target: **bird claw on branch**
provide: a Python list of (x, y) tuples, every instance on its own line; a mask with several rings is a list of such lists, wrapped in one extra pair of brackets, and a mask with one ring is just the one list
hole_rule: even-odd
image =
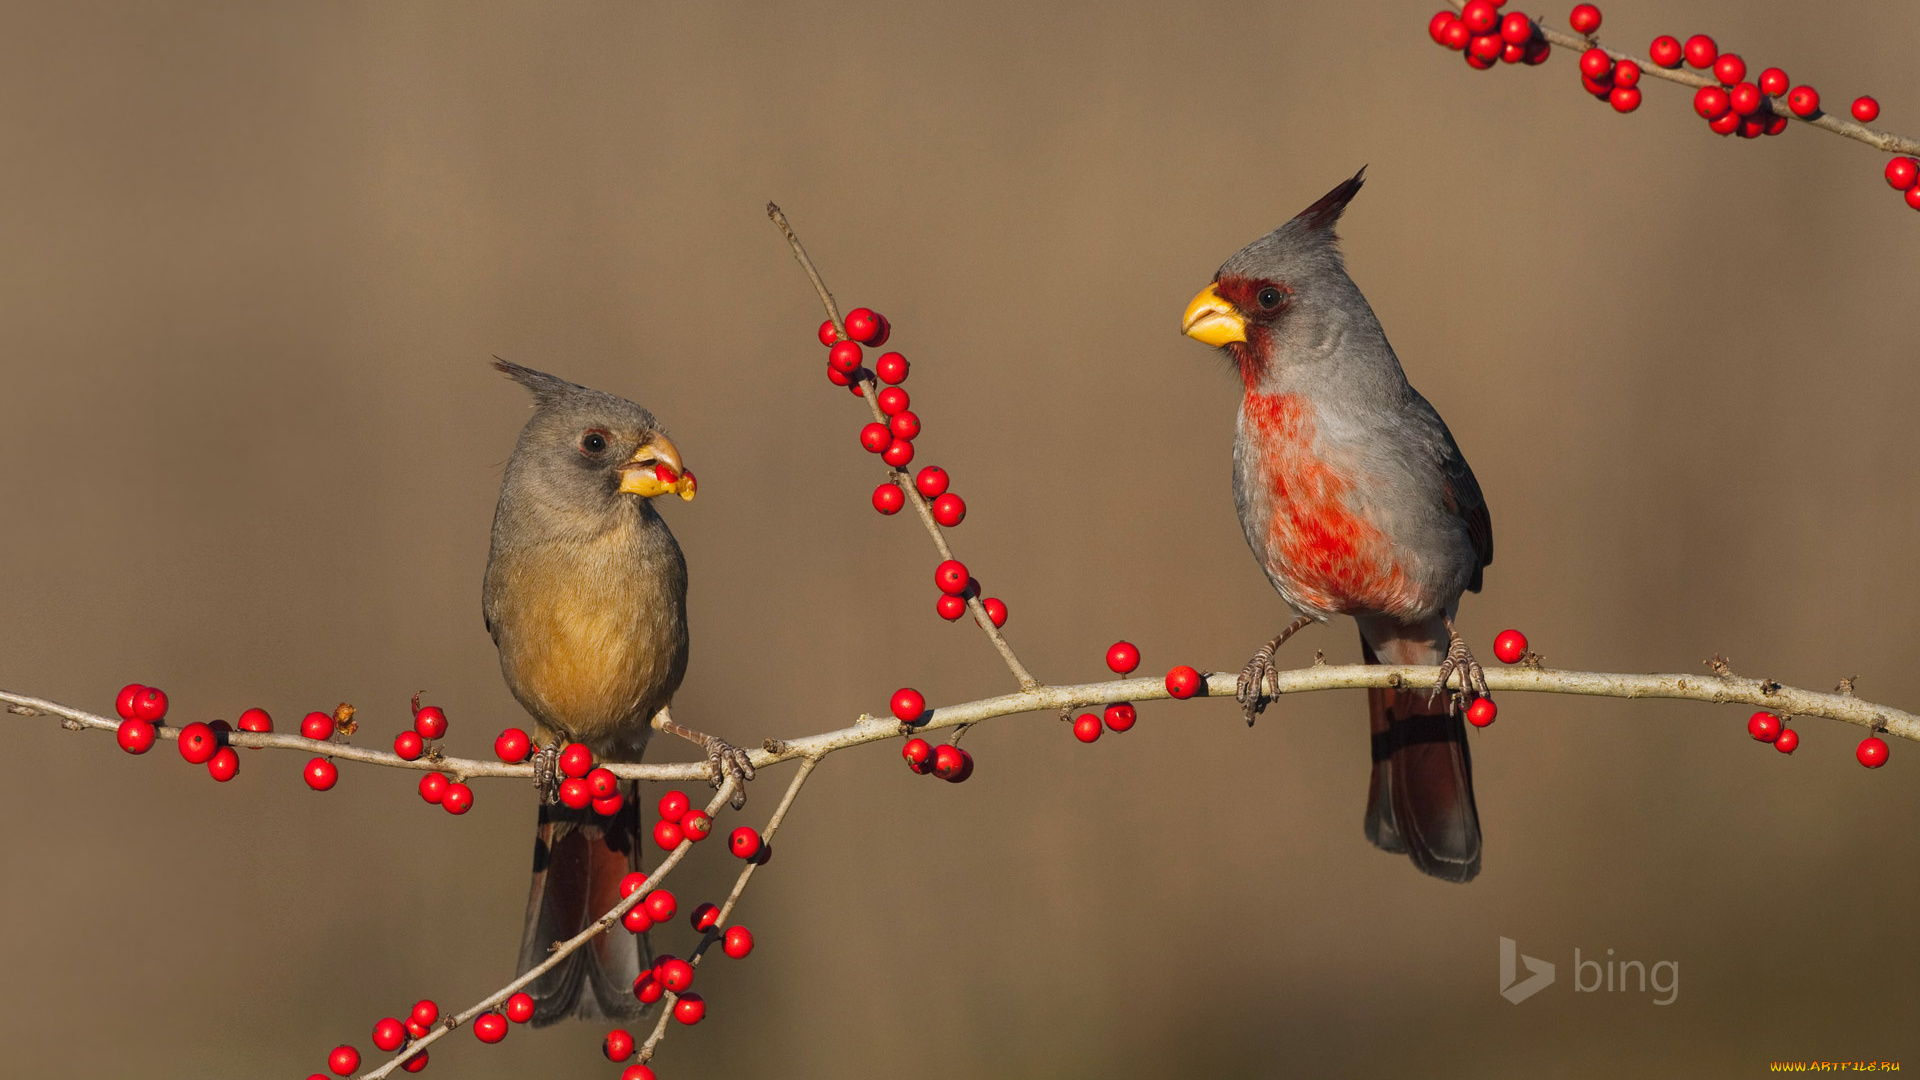
[(1457, 672), (1460, 677), (1460, 686), (1449, 695), (1449, 714), (1466, 709), (1475, 697), (1489, 697), (1490, 693), (1484, 670), (1473, 656), (1465, 641), (1453, 627), (1450, 618), (1446, 623), (1450, 639), (1449, 650), (1438, 668), (1437, 686), (1444, 691), (1450, 678)]
[(755, 771), (747, 751), (709, 734), (701, 744), (706, 754), (710, 774), (708, 780), (709, 786), (717, 790), (730, 776), (735, 782), (734, 790), (729, 802), (730, 806), (736, 810), (743, 808), (746, 801), (746, 782), (755, 778)]
[(559, 784), (558, 763), (562, 744), (557, 741), (551, 745), (536, 751), (531, 760), (533, 771), (533, 782), (537, 792), (539, 805), (552, 805), (558, 802), (558, 788)]

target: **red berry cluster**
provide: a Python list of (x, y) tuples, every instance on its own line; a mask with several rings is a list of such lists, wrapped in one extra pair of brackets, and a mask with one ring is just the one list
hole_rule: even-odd
[(1920, 162), (1912, 157), (1900, 156), (1888, 161), (1884, 174), (1887, 181), (1894, 190), (1902, 192), (1907, 205), (1920, 211)]
[[(401, 1051), (415, 1040), (425, 1037), (441, 1017), (436, 1002), (423, 998), (410, 1009), (405, 1020), (392, 1017), (382, 1018), (373, 1028), (371, 1040), (376, 1049), (388, 1053)], [(533, 998), (524, 993), (517, 993), (507, 1001), (504, 1018), (498, 1013), (486, 1013), (474, 1019), (475, 1034), (482, 1042), (496, 1043), (505, 1038), (508, 1017), (519, 1024), (532, 1019), (534, 1008)], [(335, 1073), (344, 1077), (357, 1070), (360, 1060), (358, 1052), (353, 1046), (343, 1045), (335, 1048), (329, 1056), (328, 1066)], [(407, 1058), (401, 1065), (405, 1072), (416, 1073), (426, 1068), (429, 1054), (423, 1050)]]
[[(623, 926), (635, 933), (644, 933), (655, 925), (670, 921), (677, 911), (677, 900), (671, 892), (663, 889), (649, 891), (642, 900), (627, 911), (623, 917)], [(645, 885), (648, 875), (641, 872), (633, 872), (623, 877), (619, 890), (623, 899), (638, 891)]]
[(660, 849), (670, 851), (678, 847), (682, 841), (697, 843), (710, 835), (713, 824), (712, 819), (703, 809), (692, 807), (688, 796), (676, 789), (662, 796), (657, 805), (659, 819), (653, 830), (653, 838)]
[(1463, 54), (1468, 65), (1478, 70), (1490, 69), (1496, 63), (1539, 65), (1551, 55), (1552, 46), (1541, 34), (1537, 25), (1524, 14), (1516, 11), (1502, 15), (1499, 10), (1507, 0), (1469, 0), (1458, 14), (1450, 10), (1438, 11), (1429, 22), (1429, 34), (1436, 43)]
[(1655, 63), (1668, 68), (1678, 68), (1682, 63), (1711, 72), (1719, 85), (1699, 88), (1694, 97), (1694, 110), (1717, 134), (1754, 138), (1782, 133), (1789, 126), (1787, 117), (1776, 110), (1773, 100), (1784, 93), (1789, 111), (1805, 119), (1819, 114), (1819, 94), (1809, 86), (1794, 87), (1783, 69), (1767, 68), (1757, 76), (1757, 81), (1747, 80), (1748, 66), (1738, 54), (1720, 52), (1716, 42), (1707, 35), (1693, 35), (1682, 44), (1669, 35), (1656, 39), (1649, 50)]
[[(912, 772), (922, 775), (932, 775), (952, 783), (962, 783), (973, 774), (974, 763), (970, 753), (952, 744), (931, 745), (926, 739), (916, 737), (908, 740), (902, 748), (903, 757)], [(909, 686), (896, 691), (890, 701), (890, 712), (902, 725), (914, 725), (922, 722), (929, 716), (924, 695)]]
[(1800, 738), (1795, 730), (1785, 727), (1783, 718), (1765, 710), (1752, 713), (1747, 725), (1748, 732), (1753, 739), (1773, 745), (1775, 749), (1784, 754), (1791, 754), (1797, 747)]
[(643, 1003), (650, 1004), (660, 1000), (669, 991), (677, 996), (672, 1010), (673, 1018), (685, 1025), (697, 1024), (705, 1017), (706, 1007), (701, 995), (690, 990), (696, 969), (688, 962), (670, 954), (664, 954), (655, 960), (651, 968), (636, 979), (632, 989), (636, 998)]

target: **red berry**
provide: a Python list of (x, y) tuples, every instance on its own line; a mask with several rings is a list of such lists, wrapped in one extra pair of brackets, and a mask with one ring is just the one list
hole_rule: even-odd
[(1878, 117), (1880, 108), (1876, 99), (1870, 96), (1862, 96), (1855, 99), (1851, 106), (1851, 113), (1856, 120), (1864, 124), (1872, 122)]
[(1920, 179), (1920, 160), (1910, 157), (1895, 157), (1888, 162), (1884, 174), (1887, 181), (1895, 190), (1906, 191), (1913, 188)]
[(653, 925), (653, 921), (643, 905), (637, 905), (625, 913), (622, 918), (623, 925), (631, 932), (638, 934), (648, 931)]
[(558, 767), (561, 774), (568, 778), (584, 778), (593, 768), (593, 754), (587, 747), (578, 743), (570, 743), (562, 751), (558, 760)]
[(922, 468), (915, 478), (915, 486), (921, 495), (929, 499), (935, 499), (948, 491), (949, 477), (945, 470), (937, 466), (928, 465)]
[(934, 752), (932, 746), (923, 738), (915, 738), (907, 741), (903, 746), (902, 755), (911, 770), (917, 774), (926, 774), (932, 770)]
[(866, 342), (878, 333), (879, 321), (874, 312), (869, 309), (862, 307), (849, 311), (843, 320), (848, 337), (859, 342)]
[(884, 383), (896, 385), (902, 382), (908, 377), (910, 364), (899, 352), (889, 352), (882, 355), (875, 365), (876, 376)]
[(964, 593), (970, 580), (969, 574), (965, 565), (956, 560), (949, 559), (944, 561), (936, 568), (935, 579), (936, 586), (944, 593), (957, 596)]
[(117, 714), (124, 720), (135, 719), (134, 708), (134, 699), (147, 688), (141, 684), (127, 684), (118, 693), (115, 704)]
[(1744, 80), (1747, 71), (1744, 61), (1737, 53), (1723, 53), (1713, 62), (1713, 70), (1715, 78), (1724, 85), (1730, 86)]
[(944, 744), (936, 748), (933, 773), (936, 777), (954, 783), (964, 782), (973, 772), (973, 762), (969, 753), (951, 744)]
[(870, 374), (860, 370), (850, 380), (849, 391), (853, 396), (864, 398), (865, 394), (864, 381)]
[(682, 994), (692, 986), (695, 972), (692, 966), (684, 960), (675, 957), (667, 959), (656, 967), (656, 976), (667, 990), (676, 994)]
[(1718, 87), (1709, 86), (1697, 89), (1693, 102), (1696, 113), (1709, 121), (1717, 120), (1729, 113), (1731, 106), (1729, 96), (1726, 91)]
[(430, 1033), (430, 1027), (409, 1018), (404, 1024), (409, 1037), (416, 1039), (423, 1038)]
[(1441, 43), (1451, 50), (1458, 52), (1466, 50), (1471, 41), (1473, 34), (1456, 15), (1452, 22), (1448, 24), (1443, 33), (1443, 39)]
[(626, 1060), (631, 1057), (635, 1049), (635, 1042), (632, 1034), (619, 1028), (608, 1032), (603, 1041), (602, 1052), (609, 1060), (618, 1063)]
[(698, 993), (690, 992), (679, 997), (673, 1008), (673, 1016), (679, 1023), (690, 1026), (698, 1023), (705, 1017), (706, 1007), (704, 1001)]
[(1516, 629), (1509, 629), (1499, 633), (1494, 642), (1493, 651), (1497, 659), (1506, 664), (1518, 663), (1524, 656), (1528, 647), (1528, 642), (1524, 634)]
[(358, 1068), (360, 1058), (356, 1049), (352, 1046), (342, 1045), (334, 1049), (330, 1054), (328, 1060), (328, 1066), (336, 1074), (342, 1076), (348, 1076)]
[(1778, 135), (1785, 131), (1789, 123), (1788, 117), (1780, 115), (1767, 115), (1766, 120), (1766, 134), (1770, 136)]
[(531, 752), (531, 739), (524, 730), (516, 728), (507, 728), (495, 739), (494, 748), (496, 756), (502, 761), (508, 763), (518, 763), (527, 759)]
[(1649, 54), (1654, 63), (1661, 67), (1670, 69), (1678, 67), (1682, 61), (1684, 52), (1680, 42), (1670, 35), (1663, 35), (1653, 40), (1650, 46)]
[(1536, 37), (1527, 43), (1525, 47), (1524, 63), (1536, 66), (1545, 62), (1552, 54), (1552, 45), (1542, 37)]
[(1762, 92), (1770, 96), (1778, 96), (1786, 94), (1790, 86), (1790, 81), (1787, 75), (1783, 70), (1776, 67), (1769, 67), (1761, 73), (1758, 84)]
[(843, 341), (831, 346), (828, 360), (830, 369), (839, 371), (850, 376), (859, 370), (863, 357), (863, 352), (860, 346), (850, 341)]
[(648, 874), (641, 872), (630, 872), (623, 876), (618, 888), (621, 898), (626, 898), (643, 887), (648, 879)]
[(449, 725), (445, 713), (438, 706), (426, 706), (414, 714), (414, 729), (423, 739), (437, 739), (444, 736)]
[(1580, 77), (1583, 88), (1590, 94), (1603, 101), (1608, 99), (1612, 93), (1611, 77), (1597, 81), (1583, 74)]
[(132, 718), (153, 722), (163, 719), (166, 714), (168, 706), (168, 696), (156, 687), (142, 687), (133, 697), (131, 708)]
[(1128, 674), (1136, 669), (1140, 661), (1140, 654), (1137, 647), (1127, 641), (1119, 641), (1110, 646), (1106, 654), (1106, 663), (1111, 670), (1119, 674)]
[(655, 1072), (648, 1066), (641, 1064), (627, 1066), (620, 1076), (618, 1080), (657, 1080)]
[(890, 417), (906, 411), (910, 404), (910, 397), (906, 391), (897, 387), (888, 387), (881, 390), (875, 400), (883, 414)]
[(895, 438), (909, 441), (917, 437), (921, 430), (920, 422), (916, 414), (909, 410), (894, 414), (889, 421), (887, 426)]
[(677, 790), (671, 790), (658, 799), (657, 808), (660, 819), (671, 822), (679, 822), (690, 809), (690, 800), (684, 792)]
[(1798, 117), (1809, 118), (1820, 112), (1820, 100), (1818, 92), (1812, 87), (1803, 85), (1794, 88), (1788, 95), (1788, 104), (1791, 111)]
[(570, 777), (562, 781), (558, 790), (559, 802), (571, 809), (585, 809), (591, 804), (592, 796), (584, 778)]
[(1725, 113), (1710, 122), (1710, 129), (1721, 135), (1727, 135), (1739, 128), (1742, 118), (1729, 107)]
[(253, 733), (270, 733), (273, 729), (270, 715), (264, 710), (256, 707), (245, 710), (238, 718), (236, 725), (242, 731)]
[(673, 893), (664, 889), (656, 889), (648, 894), (642, 903), (648, 914), (656, 923), (665, 923), (671, 920), (677, 909), (677, 902)]
[(1711, 37), (1704, 35), (1694, 35), (1687, 39), (1684, 46), (1684, 53), (1687, 63), (1698, 69), (1704, 69), (1713, 65), (1718, 57), (1717, 45)]
[(449, 782), (439, 804), (449, 813), (457, 816), (466, 813), (473, 805), (474, 797), (471, 788), (463, 783)]
[(1920, 210), (1920, 184), (1916, 184), (1914, 187), (1910, 188), (1905, 192), (1904, 197), (1905, 201), (1909, 207)]
[(1740, 82), (1729, 90), (1728, 97), (1731, 108), (1744, 117), (1756, 113), (1762, 105), (1763, 98), (1757, 86), (1749, 82)]
[(895, 691), (890, 700), (890, 712), (900, 721), (910, 723), (918, 721), (926, 710), (925, 698), (921, 693), (911, 687), (904, 687)]
[(483, 1043), (494, 1044), (503, 1040), (507, 1034), (508, 1024), (505, 1017), (495, 1012), (485, 1012), (473, 1020), (473, 1030), (477, 1039)]
[(116, 741), (123, 750), (131, 754), (144, 754), (152, 747), (156, 739), (156, 731), (153, 724), (143, 720), (127, 718), (117, 727)]
[(1575, 6), (1571, 11), (1569, 17), (1569, 24), (1573, 30), (1583, 35), (1591, 35), (1599, 28), (1602, 22), (1601, 12), (1594, 4), (1583, 3)]
[(213, 757), (218, 748), (218, 738), (208, 724), (196, 722), (187, 725), (179, 731), (178, 750), (183, 759), (192, 764), (204, 764)]
[(394, 740), (394, 748), (395, 754), (404, 760), (416, 760), (421, 756), (424, 750), (424, 744), (421, 735), (414, 731), (402, 731)]
[(662, 820), (655, 823), (653, 830), (653, 837), (656, 844), (663, 850), (670, 851), (678, 847), (684, 838), (684, 834), (679, 824), (673, 821)]
[(729, 958), (738, 959), (746, 957), (754, 948), (754, 939), (749, 929), (743, 926), (735, 925), (726, 930), (723, 940), (723, 951)]
[(301, 733), (303, 737), (314, 740), (329, 740), (335, 731), (335, 724), (331, 715), (317, 711), (308, 713), (301, 722)]
[(426, 802), (434, 804), (441, 804), (450, 785), (450, 781), (445, 775), (437, 772), (431, 772), (423, 776), (418, 786), (419, 793)]
[(903, 468), (910, 463), (914, 455), (914, 447), (910, 440), (899, 438), (895, 438), (885, 449), (881, 457), (885, 463), (895, 468)]
[(606, 767), (592, 769), (585, 778), (594, 799), (606, 799), (620, 792), (620, 779)]
[(720, 911), (718, 906), (709, 902), (703, 902), (696, 907), (690, 915), (689, 922), (692, 928), (697, 932), (704, 932), (717, 924)]
[(1467, 710), (1467, 720), (1475, 726), (1483, 728), (1493, 723), (1497, 715), (1497, 708), (1491, 698), (1481, 697), (1474, 700)]
[(1579, 67), (1582, 73), (1595, 80), (1601, 80), (1612, 72), (1614, 65), (1612, 58), (1603, 50), (1597, 47), (1587, 49), (1580, 58)]
[(611, 796), (597, 797), (592, 800), (591, 805), (595, 814), (602, 817), (612, 817), (618, 814), (624, 805), (625, 797), (624, 793), (617, 792)]
[(1797, 748), (1799, 737), (1796, 730), (1784, 727), (1774, 741), (1774, 748), (1784, 754), (1790, 754)]
[(990, 597), (983, 599), (982, 604), (990, 621), (996, 629), (1004, 626), (1008, 617), (1008, 609), (1005, 603), (997, 598)]
[(1626, 87), (1616, 86), (1608, 96), (1609, 103), (1614, 110), (1620, 113), (1629, 113), (1635, 111), (1642, 102), (1642, 92), (1636, 87)]
[(881, 453), (886, 450), (893, 440), (892, 434), (885, 424), (874, 422), (864, 426), (860, 433), (859, 440), (863, 448), (872, 453)]
[(214, 732), (221, 745), (226, 745), (233, 730), (232, 725), (223, 719), (215, 719), (208, 724)]
[(1429, 30), (1430, 38), (1438, 44), (1445, 44), (1445, 29), (1452, 22), (1457, 21), (1457, 15), (1449, 9), (1437, 12), (1430, 20)]
[(1505, 44), (1497, 33), (1486, 33), (1474, 37), (1469, 44), (1468, 56), (1470, 61), (1479, 60), (1487, 67), (1499, 59), (1505, 48)]
[(945, 527), (954, 527), (962, 522), (966, 514), (966, 505), (961, 497), (951, 491), (937, 497), (933, 502), (931, 509), (932, 514), (937, 523)]
[(759, 853), (762, 843), (760, 836), (755, 830), (747, 826), (740, 826), (733, 831), (729, 839), (729, 849), (734, 856), (743, 859), (750, 859)]
[(1746, 728), (1754, 740), (1771, 743), (1775, 741), (1782, 732), (1782, 724), (1779, 717), (1769, 712), (1761, 711), (1752, 714)]
[(1885, 764), (1889, 756), (1888, 744), (1876, 736), (1870, 736), (1857, 745), (1856, 756), (1862, 765), (1868, 768), (1878, 768)]
[(398, 1019), (388, 1017), (377, 1022), (372, 1033), (372, 1041), (376, 1048), (384, 1052), (393, 1052), (405, 1044), (408, 1036), (405, 1028)]
[(1138, 713), (1132, 704), (1123, 702), (1108, 705), (1104, 711), (1104, 722), (1109, 729), (1115, 732), (1125, 732), (1135, 725)]
[(1099, 717), (1091, 713), (1085, 713), (1076, 718), (1073, 724), (1073, 733), (1076, 739), (1084, 743), (1091, 743), (1097, 740), (1102, 733), (1102, 724)]
[(1638, 63), (1629, 59), (1622, 59), (1615, 66), (1613, 76), (1613, 85), (1617, 88), (1631, 88), (1636, 86), (1642, 73), (1642, 69)]
[(1477, 35), (1484, 35), (1493, 30), (1499, 23), (1498, 5), (1488, 0), (1468, 0), (1461, 12), (1460, 17), (1471, 32)]
[(830, 346), (840, 339), (833, 320), (829, 319), (822, 322), (818, 330), (818, 338), (823, 346)]
[(940, 617), (948, 621), (956, 621), (965, 613), (967, 606), (965, 599), (960, 596), (943, 594), (937, 599), (936, 610)]
[(1508, 43), (1503, 45), (1500, 58), (1503, 63), (1512, 64), (1520, 63), (1528, 53), (1524, 45)]
[(224, 782), (230, 780), (237, 774), (239, 761), (237, 753), (231, 746), (220, 747), (207, 764), (209, 773), (214, 780)]
[(1204, 682), (1196, 669), (1183, 664), (1170, 669), (1165, 678), (1165, 684), (1170, 696), (1179, 699), (1187, 699), (1197, 695)]
[(431, 1026), (439, 1019), (439, 1011), (436, 1003), (430, 999), (421, 999), (415, 1004), (410, 1012), (410, 1019), (416, 1023), (425, 1026)]
[[(1501, 38), (1510, 45), (1523, 46), (1532, 38), (1534, 30), (1532, 22), (1524, 14), (1514, 12), (1506, 15), (1500, 22), (1499, 31)], [(1435, 41), (1439, 40), (1438, 33), (1430, 27), (1430, 33), (1434, 33)]]
[(340, 769), (336, 769), (331, 761), (322, 757), (315, 757), (300, 774), (304, 776), (308, 786), (318, 793), (333, 787), (336, 780), (340, 780)]
[(841, 372), (830, 363), (827, 370), (827, 376), (830, 382), (836, 386), (849, 387), (853, 382), (853, 377), (848, 373)]
[(428, 1051), (422, 1050), (403, 1061), (401, 1066), (403, 1070), (409, 1073), (417, 1073), (423, 1070), (428, 1063), (429, 1057)]
[(903, 508), (905, 500), (904, 494), (897, 485), (891, 482), (879, 484), (874, 490), (871, 500), (874, 509), (883, 515), (893, 515)]
[(713, 822), (704, 810), (694, 809), (686, 814), (678, 824), (686, 838), (697, 843), (705, 838), (710, 834)]
[(532, 1019), (536, 1010), (536, 1004), (532, 996), (523, 991), (513, 994), (505, 1004), (505, 1016), (514, 1023), (526, 1023)]

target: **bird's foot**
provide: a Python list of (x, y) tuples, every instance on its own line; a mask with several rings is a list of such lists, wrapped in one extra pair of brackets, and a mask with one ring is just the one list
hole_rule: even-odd
[(672, 721), (668, 708), (662, 708), (651, 722), (657, 729), (687, 740), (700, 747), (706, 756), (709, 770), (709, 785), (717, 789), (730, 778), (734, 781), (734, 789), (728, 803), (736, 810), (743, 808), (746, 800), (746, 783), (756, 776), (748, 751), (719, 738), (682, 726)]
[(1449, 617), (1445, 621), (1449, 636), (1448, 652), (1439, 667), (1438, 689), (1445, 691), (1450, 678), (1458, 672), (1460, 686), (1449, 694), (1449, 714), (1466, 709), (1475, 697), (1489, 697), (1490, 693), (1483, 668), (1473, 656), (1465, 641), (1453, 626)]
[(1236, 697), (1242, 707), (1245, 720), (1250, 727), (1271, 699), (1279, 695), (1278, 670), (1273, 662), (1276, 651), (1296, 632), (1312, 622), (1311, 617), (1301, 616), (1291, 623), (1274, 639), (1263, 647), (1252, 657), (1239, 675), (1236, 686)]
[(534, 772), (534, 785), (541, 805), (551, 805), (559, 802), (557, 793), (559, 784), (558, 763), (562, 744), (556, 740), (554, 744), (536, 751), (531, 760)]

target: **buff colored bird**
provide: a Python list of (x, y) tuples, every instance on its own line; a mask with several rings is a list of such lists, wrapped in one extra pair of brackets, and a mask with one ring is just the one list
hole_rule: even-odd
[[(506, 466), (483, 589), (483, 610), (509, 689), (535, 720), (542, 789), (532, 883), (518, 967), (522, 973), (547, 959), (551, 944), (571, 937), (618, 902), (620, 880), (640, 866), (638, 794), (630, 785), (623, 808), (611, 817), (552, 804), (552, 768), (561, 744), (582, 742), (603, 762), (638, 762), (654, 727), (690, 739), (705, 750), (715, 784), (729, 771), (743, 782), (754, 774), (745, 754), (721, 740), (679, 727), (667, 711), (688, 665), (687, 568), (680, 548), (650, 500), (671, 492), (691, 501), (696, 483), (652, 413), (629, 401), (500, 360), (495, 366), (533, 393), (535, 410)], [(646, 938), (617, 931), (599, 937), (524, 988), (536, 1000), (535, 1025), (568, 1017), (630, 1019), (643, 1012), (630, 987), (650, 960)]]
[(1370, 689), (1373, 769), (1364, 831), (1384, 851), (1408, 854), (1420, 871), (1449, 881), (1468, 882), (1480, 869), (1482, 845), (1465, 730), (1457, 709), (1487, 690), (1483, 673), (1451, 623), (1463, 591), (1478, 591), (1493, 552), (1490, 518), (1478, 484), (1443, 420), (1409, 382), (1370, 305), (1345, 270), (1333, 227), (1363, 182), (1364, 169), (1285, 224), (1234, 254), (1185, 311), (1183, 332), (1230, 357), (1245, 387), (1234, 445), (1234, 494), (1245, 537), (1272, 585), (1300, 617), (1255, 655), (1240, 676), (1238, 695), (1250, 725), (1277, 689), (1273, 652), (1300, 627), (1342, 615), (1356, 618), (1367, 663), (1441, 666), (1441, 687), (1457, 673), (1459, 690)]

